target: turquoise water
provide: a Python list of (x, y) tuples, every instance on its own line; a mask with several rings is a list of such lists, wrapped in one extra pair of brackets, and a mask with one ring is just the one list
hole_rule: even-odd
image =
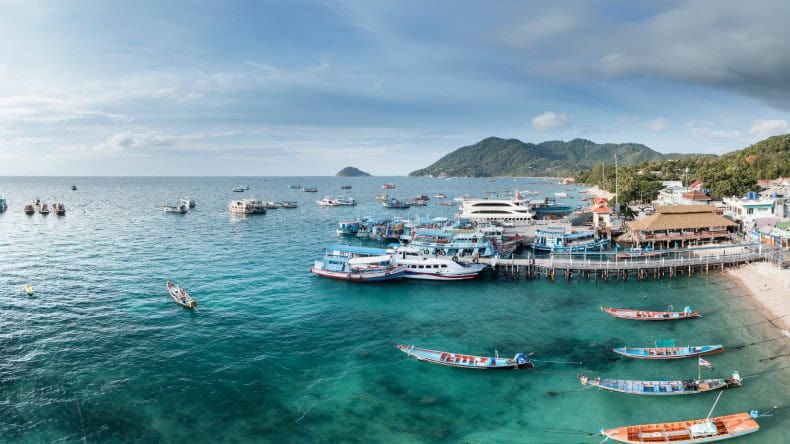
[[(601, 440), (585, 433), (622, 425), (705, 417), (716, 394), (656, 399), (582, 389), (575, 375), (652, 379), (696, 377), (695, 361), (651, 362), (616, 359), (608, 345), (647, 346), (655, 339), (674, 338), (680, 343), (759, 344), (709, 357), (717, 369), (702, 371), (709, 376), (725, 376), (737, 368), (745, 377), (769, 371), (724, 394), (715, 413), (726, 414), (787, 404), (788, 358), (788, 344), (757, 310), (744, 292), (721, 274), (661, 281), (587, 282), (508, 281), (487, 275), (475, 282), (355, 284), (318, 278), (308, 270), (325, 245), (337, 242), (336, 222), (359, 215), (384, 213), (374, 197), (383, 182), (396, 182), (398, 197), (445, 192), (449, 197), (517, 186), (551, 193), (565, 187), (508, 180), (373, 178), (79, 178), (77, 192), (70, 191), (71, 178), (0, 178), (0, 193), (9, 199), (9, 211), (0, 215), (0, 442), (353, 442), (596, 443)], [(529, 371), (478, 372), (434, 366), (406, 358), (391, 342), (472, 354), (533, 352), (536, 359), (584, 362), (582, 366), (543, 363)], [(690, 304), (706, 316), (699, 321), (651, 324), (612, 319), (597, 310), (602, 305), (659, 309)], [(301, 201), (299, 210), (276, 209), (263, 216), (242, 218), (227, 214), (227, 201), (240, 196)], [(737, 443), (790, 443), (788, 414), (759, 420), (763, 430)], [(34, 198), (65, 201), (67, 216), (24, 216), (22, 206)], [(187, 287), (200, 306), (194, 313), (170, 302), (164, 284), (166, 278)], [(312, 201), (339, 193), (341, 184), (351, 184), (358, 208), (318, 208)], [(163, 214), (160, 205), (184, 195), (197, 199), (197, 208), (185, 216)], [(319, 186), (317, 195), (287, 189), (288, 183)], [(430, 203), (430, 216), (452, 215), (453, 209)], [(246, 183), (252, 189), (243, 195), (229, 192), (233, 186)], [(32, 283), (36, 293), (30, 298), (23, 293), (23, 284)]]

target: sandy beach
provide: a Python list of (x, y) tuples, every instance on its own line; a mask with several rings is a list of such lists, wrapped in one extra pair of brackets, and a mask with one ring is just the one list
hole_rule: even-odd
[(613, 193), (600, 189), (597, 185), (592, 187), (582, 190), (582, 192), (590, 194), (595, 197), (605, 197), (611, 200), (614, 198), (614, 193)]
[(767, 319), (771, 319), (773, 325), (783, 330), (785, 335), (790, 336), (790, 269), (781, 270), (769, 263), (761, 262), (751, 264), (735, 269), (731, 269), (727, 273), (752, 296), (753, 300), (764, 310)]

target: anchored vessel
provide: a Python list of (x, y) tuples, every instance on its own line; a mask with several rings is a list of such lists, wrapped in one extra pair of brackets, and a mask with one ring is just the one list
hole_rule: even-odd
[(485, 266), (481, 264), (471, 264), (463, 265), (451, 260), (438, 258), (432, 258), (421, 254), (418, 249), (409, 247), (400, 247), (393, 250), (384, 250), (388, 253), (394, 254), (396, 264), (402, 266), (406, 267), (407, 271), (405, 277), (410, 279), (433, 280), (459, 280), (472, 279), (478, 276)]
[(736, 370), (730, 378), (677, 380), (673, 381), (649, 381), (596, 378), (589, 378), (580, 374), (578, 377), (582, 385), (589, 385), (605, 390), (629, 394), (654, 396), (683, 395), (695, 394), (737, 387), (741, 386), (741, 375)]
[(406, 268), (396, 264), (392, 255), (386, 254), (381, 254), (381, 249), (337, 245), (326, 248), (324, 259), (315, 261), (314, 267), (311, 268), (311, 272), (317, 275), (336, 279), (360, 282), (368, 282), (401, 279), (406, 275)]
[(405, 209), (410, 207), (412, 205), (408, 202), (404, 201), (393, 198), (387, 200), (383, 202), (382, 203), (385, 208), (401, 209)]
[(306, 187), (301, 190), (304, 192), (309, 192), (313, 193), (318, 192), (318, 189), (315, 187)]
[(686, 306), (683, 311), (679, 312), (669, 311), (649, 311), (626, 309), (603, 307), (601, 305), (600, 310), (618, 318), (633, 320), (662, 321), (684, 319), (693, 319), (702, 317), (699, 313), (693, 310), (691, 306)]
[(663, 442), (676, 443), (708, 443), (737, 437), (759, 431), (759, 424), (754, 420), (760, 415), (755, 409), (750, 412), (709, 418), (684, 421), (641, 425), (628, 426), (605, 430), (601, 430), (601, 434), (606, 437), (618, 441), (628, 443)]
[(566, 233), (564, 227), (549, 227), (545, 229), (536, 230), (535, 237), (535, 242), (530, 246), (536, 251), (571, 253), (595, 250), (603, 250), (608, 243), (608, 238), (595, 239), (595, 232), (590, 231), (571, 233)]
[(35, 214), (35, 208), (33, 204), (26, 204), (24, 207), (24, 213), (28, 215), (32, 215)]
[(53, 202), (51, 206), (52, 212), (59, 216), (62, 216), (66, 214), (66, 210), (65, 205), (61, 202)]
[(497, 355), (493, 357), (489, 357), (460, 354), (439, 351), (419, 348), (412, 345), (408, 345), (396, 344), (397, 348), (408, 355), (422, 361), (440, 365), (462, 368), (485, 370), (490, 369), (504, 369), (533, 368), (535, 364), (523, 353), (518, 353), (512, 358), (501, 358)]
[(511, 226), (518, 227), (532, 224), (535, 214), (531, 209), (527, 202), (521, 200), (489, 199), (471, 199), (462, 201), (459, 214), (460, 218), (483, 224), (489, 224), (494, 222), (511, 224)]
[(5, 212), (7, 209), (7, 205), (6, 200), (4, 197), (0, 197), (0, 212)]
[(694, 346), (676, 347), (674, 340), (658, 340), (655, 347), (643, 348), (620, 347), (612, 348), (612, 352), (625, 356), (638, 359), (659, 360), (670, 360), (694, 357), (723, 352), (726, 350), (722, 345), (708, 345)]
[(164, 212), (169, 213), (182, 214), (186, 214), (189, 209), (188, 205), (182, 201), (177, 204), (164, 204), (163, 207)]
[(436, 230), (419, 229), (414, 232), (409, 245), (420, 250), (425, 254), (434, 255), (487, 257), (496, 255), (497, 252), (492, 243), (486, 239), (482, 232), (462, 233), (455, 233)]
[(166, 281), (166, 285), (169, 293), (174, 301), (175, 302), (183, 307), (191, 309), (195, 309), (197, 306), (197, 302), (188, 295), (185, 289), (183, 289), (169, 281)]
[(195, 207), (197, 205), (196, 204), (195, 200), (188, 196), (184, 198), (183, 198), (181, 202), (187, 205), (190, 209)]
[(228, 208), (231, 213), (244, 215), (261, 214), (266, 214), (266, 206), (261, 200), (251, 199), (243, 199), (241, 200), (233, 200), (228, 204)]

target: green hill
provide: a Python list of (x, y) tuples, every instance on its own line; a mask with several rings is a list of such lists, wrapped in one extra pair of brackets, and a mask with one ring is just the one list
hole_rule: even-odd
[(348, 166), (339, 171), (335, 176), (344, 177), (361, 177), (370, 176), (370, 174), (351, 166)]
[(600, 161), (613, 159), (614, 154), (618, 154), (618, 161), (623, 165), (635, 164), (664, 158), (661, 154), (644, 145), (631, 143), (619, 144), (599, 144), (583, 139), (575, 139), (567, 142), (561, 141), (549, 141), (538, 144), (526, 143), (516, 139), (503, 139), (495, 137), (489, 137), (475, 144), (456, 149), (428, 167), (412, 172), (409, 176), (468, 176), (475, 177), (498, 176), (567, 176), (584, 169), (588, 169)]

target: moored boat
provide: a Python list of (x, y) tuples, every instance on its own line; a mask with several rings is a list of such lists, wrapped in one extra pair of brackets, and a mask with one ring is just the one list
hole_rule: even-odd
[(185, 289), (181, 288), (169, 281), (166, 281), (166, 285), (169, 293), (172, 299), (179, 305), (186, 308), (193, 309), (197, 308), (197, 302), (189, 296)]
[(228, 208), (231, 213), (243, 215), (264, 214), (266, 213), (266, 206), (261, 200), (251, 199), (243, 199), (241, 200), (234, 200), (229, 203)]
[(440, 199), (445, 199), (447, 196), (445, 194), (441, 193), (438, 193), (432, 196), (435, 198)]
[(186, 214), (189, 208), (187, 204), (183, 202), (179, 202), (178, 204), (164, 204), (162, 208), (164, 212), (169, 213), (182, 214)]
[(626, 309), (606, 307), (601, 306), (600, 310), (618, 318), (633, 320), (660, 321), (701, 318), (701, 315), (695, 311), (690, 306), (686, 306), (683, 311), (679, 312), (671, 311), (650, 311)]
[(605, 390), (622, 393), (638, 395), (658, 396), (695, 394), (737, 387), (741, 387), (741, 377), (737, 371), (729, 378), (695, 379), (667, 381), (651, 381), (598, 378), (591, 378), (581, 375), (577, 375), (582, 385), (588, 385)]
[(388, 199), (389, 198), (387, 193), (380, 193), (382, 194), (377, 194), (375, 197), (376, 200), (383, 201), (387, 201)]
[(52, 212), (59, 216), (62, 216), (66, 214), (66, 209), (65, 205), (61, 202), (53, 202), (51, 206), (51, 208)]
[(409, 279), (432, 280), (460, 280), (473, 279), (479, 275), (485, 267), (485, 265), (479, 264), (463, 264), (447, 259), (425, 256), (418, 249), (409, 247), (399, 247), (393, 250), (387, 250), (388, 253), (394, 254), (396, 264), (407, 268), (405, 278)]
[(289, 189), (300, 189), (301, 187), (301, 185), (297, 184), (291, 184), (290, 186), (289, 184)]
[(747, 412), (710, 418), (673, 422), (650, 424), (627, 426), (605, 430), (601, 430), (601, 434), (607, 438), (626, 443), (637, 443), (662, 442), (679, 444), (684, 443), (708, 443), (737, 437), (757, 432), (761, 426), (754, 420), (761, 415), (755, 409), (748, 413)]
[(318, 192), (318, 191), (317, 187), (306, 187), (302, 189), (303, 192), (307, 192), (314, 193)]
[(563, 198), (568, 197), (568, 194), (565, 192), (558, 192), (554, 193), (554, 196), (557, 197)]
[(385, 184), (380, 188), (385, 189), (393, 189), (397, 187), (393, 184)]
[(189, 208), (193, 208), (197, 205), (196, 204), (195, 200), (188, 196), (182, 199), (182, 203), (186, 204), (188, 207)]
[(348, 185), (344, 185), (340, 187), (341, 189), (348, 190), (352, 189), (352, 186)]
[(387, 200), (382, 203), (385, 208), (398, 209), (408, 209), (411, 205), (407, 202), (393, 198)]
[(726, 350), (722, 345), (710, 345), (692, 346), (676, 347), (673, 340), (663, 340), (661, 341), (656, 341), (656, 346), (643, 348), (633, 347), (618, 347), (612, 348), (613, 352), (624, 356), (638, 359), (655, 360), (670, 360), (681, 359), (706, 355), (723, 352)]
[(591, 231), (566, 233), (564, 227), (546, 227), (548, 228), (535, 230), (535, 241), (531, 246), (535, 251), (539, 251), (563, 253), (571, 253), (582, 252), (597, 250), (603, 250), (608, 243), (608, 239), (604, 237), (595, 240), (596, 233)]
[(280, 208), (293, 209), (298, 208), (298, 204), (297, 202), (287, 201), (281, 201), (277, 203)]
[(45, 203), (42, 203), (39, 207), (39, 213), (43, 215), (48, 215), (50, 212), (49, 206)]
[(440, 230), (423, 229), (413, 230), (409, 244), (409, 246), (416, 248), (428, 255), (438, 255), (458, 257), (487, 257), (496, 255), (497, 251), (492, 242), (488, 240), (482, 232), (458, 232), (454, 233)]
[(406, 354), (419, 360), (435, 364), (453, 367), (483, 370), (492, 369), (508, 369), (533, 368), (534, 364), (525, 353), (518, 353), (512, 358), (502, 358), (498, 356), (498, 352), (494, 357), (479, 356), (453, 353), (419, 348), (412, 345), (407, 345), (397, 344), (396, 347)]
[(26, 204), (24, 207), (24, 213), (28, 215), (32, 215), (35, 214), (35, 208), (33, 204)]
[(0, 197), (0, 213), (3, 212), (5, 212), (7, 209), (7, 203), (5, 198), (4, 197)]
[(33, 288), (30, 284), (26, 284), (24, 288), (25, 291), (28, 296), (32, 296), (33, 294)]
[(396, 264), (391, 254), (381, 254), (381, 249), (359, 247), (339, 245), (335, 245), (326, 248), (324, 259), (316, 261), (310, 271), (317, 275), (334, 279), (358, 282), (370, 282), (401, 279), (406, 275), (406, 268)]

